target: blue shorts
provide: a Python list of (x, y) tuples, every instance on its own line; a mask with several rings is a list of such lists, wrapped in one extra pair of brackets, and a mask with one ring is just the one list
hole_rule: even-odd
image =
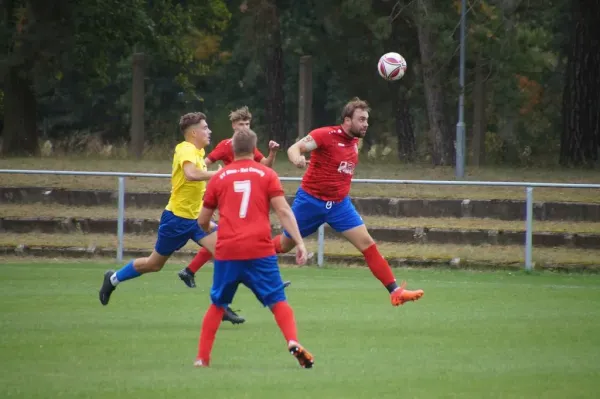
[(259, 301), (265, 306), (271, 306), (286, 299), (283, 282), (280, 273), (276, 256), (269, 256), (269, 257), (247, 260), (214, 260), (213, 283), (210, 294), (212, 303), (217, 306), (224, 307), (228, 306), (232, 301), (237, 290), (238, 285), (242, 283), (251, 290)]
[[(312, 235), (323, 223), (329, 224), (336, 232), (343, 232), (356, 227), (363, 225), (364, 222), (352, 203), (348, 195), (341, 202), (325, 201), (317, 198), (309, 194), (299, 187), (292, 205), (292, 209), (297, 221), (302, 238)], [(284, 231), (285, 236), (291, 238), (288, 232)]]
[(170, 211), (164, 210), (161, 217), (158, 230), (158, 235), (154, 250), (163, 256), (169, 256), (184, 246), (191, 239), (197, 243), (206, 236), (210, 234), (203, 231), (198, 224), (197, 219), (188, 219), (179, 217), (175, 215)]

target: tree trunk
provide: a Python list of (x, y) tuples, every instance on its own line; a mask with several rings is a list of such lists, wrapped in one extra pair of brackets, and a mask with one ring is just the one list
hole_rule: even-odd
[(600, 5), (596, 2), (583, 4), (583, 0), (572, 0), (572, 33), (570, 42), (563, 98), (563, 128), (561, 138), (560, 163), (564, 165), (591, 165), (598, 160), (598, 150), (600, 135), (600, 44), (599, 38), (600, 34)]
[(485, 80), (483, 66), (483, 60), (481, 55), (479, 55), (476, 62), (475, 69), (475, 79), (473, 91), (473, 108), (472, 149), (472, 166), (479, 166), (485, 164), (485, 136), (487, 128), (487, 121), (485, 113), (487, 104), (486, 101), (486, 97)]
[(416, 147), (413, 121), (410, 112), (406, 89), (402, 86), (393, 85), (392, 89), (394, 92), (392, 98), (395, 117), (394, 132), (397, 139), (397, 152), (399, 161), (410, 162), (414, 161), (416, 153)]
[(144, 116), (145, 110), (145, 85), (144, 81), (145, 75), (145, 57), (144, 53), (134, 53), (132, 59), (132, 92), (131, 121), (130, 134), (131, 138), (130, 145), (130, 153), (137, 159), (141, 159), (143, 155), (145, 143), (145, 120)]
[[(514, 161), (518, 144), (518, 114), (519, 106), (513, 101), (506, 100), (500, 112), (498, 135), (502, 138), (503, 144), (503, 157), (504, 161)], [(507, 45), (514, 46), (518, 46), (515, 25), (515, 12), (521, 0), (500, 0), (496, 2), (504, 14), (504, 34), (507, 41)], [(516, 85), (516, 81), (512, 84)]]
[(20, 68), (11, 66), (5, 76), (4, 83), (5, 100), (4, 98), (4, 121), (2, 155), (7, 156), (20, 156), (39, 155), (38, 137), (36, 124), (37, 114), (37, 104), (32, 82), (28, 79), (20, 75)]
[(267, 89), (265, 112), (267, 131), (269, 138), (278, 142), (285, 148), (293, 143), (294, 135), (292, 131), (286, 133), (285, 124), (285, 104), (284, 81), (284, 65), (281, 34), (278, 9), (274, 3), (269, 5), (269, 31), (267, 35), (268, 41), (268, 48), (266, 58), (265, 73)]
[(434, 57), (435, 51), (433, 44), (432, 33), (433, 30), (428, 19), (427, 13), (432, 11), (431, 0), (420, 0), (417, 12), (417, 29), (422, 66), (427, 109), (430, 131), (432, 147), (432, 161), (434, 165), (449, 165), (452, 160), (448, 144), (451, 140), (444, 114), (444, 98), (440, 76)]

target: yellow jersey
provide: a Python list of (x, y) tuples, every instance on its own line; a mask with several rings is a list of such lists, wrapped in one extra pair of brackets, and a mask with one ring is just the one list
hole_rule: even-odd
[(185, 141), (178, 144), (175, 148), (172, 167), (172, 176), (171, 178), (172, 188), (169, 201), (165, 209), (170, 211), (177, 216), (186, 219), (197, 219), (203, 203), (203, 198), (206, 188), (207, 181), (188, 181), (185, 177), (183, 170), (183, 166), (185, 162), (190, 162), (203, 171), (208, 169), (204, 161), (205, 153), (204, 149), (199, 150), (191, 143)]

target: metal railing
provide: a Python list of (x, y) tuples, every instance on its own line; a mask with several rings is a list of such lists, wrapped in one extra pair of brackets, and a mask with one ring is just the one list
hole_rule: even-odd
[[(533, 266), (532, 257), (533, 207), (533, 188), (559, 188), (582, 189), (600, 189), (600, 184), (581, 184), (534, 182), (473, 181), (415, 180), (385, 179), (353, 179), (352, 183), (373, 184), (396, 184), (431, 185), (462, 186), (515, 187), (525, 187), (526, 199), (526, 212), (525, 257), (525, 270), (531, 270)], [(155, 178), (170, 178), (171, 174), (116, 172), (83, 171), (24, 170), (15, 169), (0, 169), (0, 173), (13, 174), (20, 174), (94, 176), (118, 177), (118, 212), (117, 229), (118, 245), (116, 257), (120, 263), (123, 258), (124, 224), (125, 202), (125, 177)], [(318, 228), (318, 245), (317, 264), (322, 267), (324, 260), (324, 224)], [(279, 177), (282, 182), (301, 182), (301, 177)]]

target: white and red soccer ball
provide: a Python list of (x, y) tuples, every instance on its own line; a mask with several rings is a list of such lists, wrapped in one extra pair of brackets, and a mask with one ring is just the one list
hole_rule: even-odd
[(378, 71), (380, 76), (385, 79), (389, 81), (395, 81), (401, 79), (404, 75), (407, 68), (407, 64), (404, 58), (399, 54), (394, 52), (390, 52), (385, 54), (379, 59), (378, 66)]

